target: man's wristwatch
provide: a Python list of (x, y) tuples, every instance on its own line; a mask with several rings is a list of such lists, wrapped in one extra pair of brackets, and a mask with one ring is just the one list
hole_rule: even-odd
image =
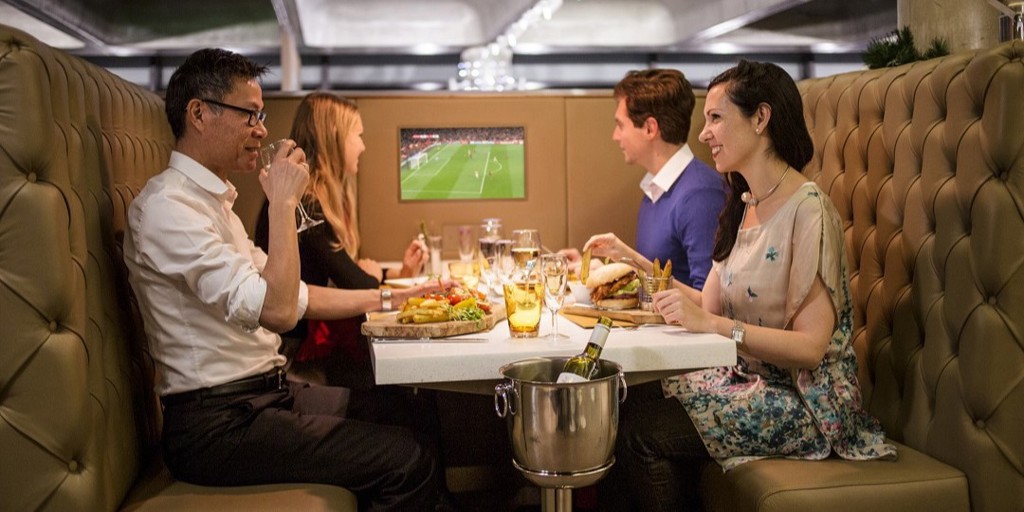
[(741, 347), (744, 343), (745, 329), (742, 323), (737, 320), (734, 325), (732, 329), (732, 333), (731, 338), (736, 344), (737, 348)]
[(381, 311), (392, 311), (392, 293), (391, 289), (387, 287), (380, 288), (380, 295)]

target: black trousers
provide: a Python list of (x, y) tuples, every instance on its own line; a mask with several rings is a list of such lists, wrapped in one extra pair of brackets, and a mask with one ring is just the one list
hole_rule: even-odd
[(600, 506), (603, 511), (696, 511), (702, 508), (699, 493), (699, 480), (702, 469), (711, 459), (699, 435), (685, 410), (676, 398), (664, 398), (660, 381), (629, 387), (628, 397), (620, 409), (620, 419), (615, 451), (616, 461), (609, 473), (599, 484)]
[(247, 394), (190, 402), (164, 408), (163, 443), (165, 461), (172, 474), (179, 480), (202, 485), (227, 486), (293, 482), (330, 484), (345, 487), (358, 495), (360, 510), (387, 511), (432, 510), (437, 500), (435, 480), (438, 469), (434, 459), (408, 428), (386, 424), (388, 412), (375, 401), (354, 399), (345, 388), (293, 384), (285, 389), (258, 394)]

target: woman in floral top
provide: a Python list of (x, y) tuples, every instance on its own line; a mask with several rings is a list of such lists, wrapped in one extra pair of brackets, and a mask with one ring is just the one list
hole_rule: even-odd
[(623, 410), (616, 456), (629, 493), (638, 501), (621, 506), (645, 510), (677, 510), (697, 507), (695, 476), (701, 464), (712, 458), (725, 470), (754, 459), (770, 456), (820, 460), (834, 454), (847, 459), (895, 458), (895, 447), (887, 443), (878, 422), (861, 408), (855, 356), (851, 341), (853, 305), (849, 287), (841, 221), (826, 193), (799, 172), (811, 158), (814, 149), (803, 117), (801, 98), (793, 80), (777, 65), (744, 61), (712, 80), (705, 102), (705, 126), (699, 138), (710, 146), (717, 170), (726, 174), (732, 191), (720, 218), (712, 270), (702, 291), (681, 286), (655, 295), (655, 306), (668, 322), (696, 332), (714, 332), (737, 339), (738, 365), (694, 372), (662, 381), (660, 393)]

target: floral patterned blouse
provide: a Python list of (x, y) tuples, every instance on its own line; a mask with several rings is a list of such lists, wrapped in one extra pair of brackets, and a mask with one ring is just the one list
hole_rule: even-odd
[(816, 277), (820, 275), (830, 294), (838, 322), (821, 364), (815, 370), (787, 370), (741, 353), (737, 365), (693, 372), (662, 381), (666, 396), (677, 396), (692, 419), (710, 454), (727, 470), (748, 461), (768, 457), (823, 459), (833, 452), (846, 459), (896, 458), (895, 446), (887, 444), (879, 423), (862, 409), (857, 377), (857, 362), (851, 341), (853, 305), (848, 280), (841, 223), (833, 204), (816, 184), (810, 182), (801, 186), (776, 214), (758, 226), (740, 230), (732, 252), (726, 260), (713, 264), (721, 283), (723, 315), (753, 325), (786, 329), (805, 299)]

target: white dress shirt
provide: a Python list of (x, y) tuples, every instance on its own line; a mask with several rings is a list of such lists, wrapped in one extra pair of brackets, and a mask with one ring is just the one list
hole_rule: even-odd
[[(231, 183), (221, 179), (193, 159), (179, 152), (172, 152), (168, 169), (150, 180), (129, 207), (123, 249), (130, 280), (142, 314), (151, 353), (158, 366), (157, 392), (162, 395), (209, 387), (265, 372), (285, 363), (285, 358), (278, 353), (280, 336), (258, 325), (268, 285), (261, 275), (268, 256), (251, 242), (240, 219), (231, 209), (238, 192)], [(300, 317), (305, 313), (309, 290), (300, 281), (299, 300), (296, 306)]]
[(694, 157), (687, 144), (684, 144), (661, 168), (656, 174), (647, 173), (640, 183), (640, 188), (652, 203), (656, 203), (661, 196), (670, 188), (690, 163)]

